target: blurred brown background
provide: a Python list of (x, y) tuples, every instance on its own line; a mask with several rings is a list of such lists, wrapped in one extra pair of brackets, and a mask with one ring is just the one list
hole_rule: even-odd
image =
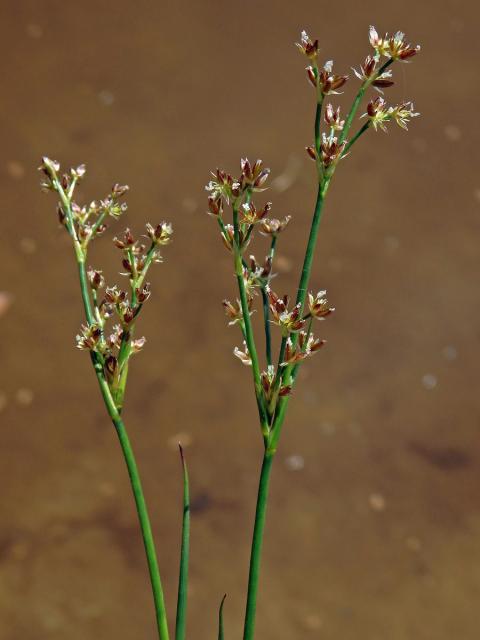
[[(229, 638), (240, 638), (252, 521), (261, 447), (249, 374), (230, 353), (240, 342), (236, 328), (227, 327), (219, 301), (235, 295), (231, 262), (206, 211), (204, 185), (217, 165), (236, 173), (240, 156), (262, 157), (272, 169), (274, 214), (294, 214), (290, 230), (280, 239), (277, 290), (294, 292), (315, 196), (315, 173), (303, 150), (311, 140), (314, 100), (304, 75), (305, 63), (293, 46), (302, 28), (319, 37), (323, 56), (345, 73), (369, 52), (367, 29), (371, 22), (382, 32), (402, 29), (423, 51), (411, 64), (397, 66), (390, 100), (413, 99), (421, 115), (406, 132), (369, 133), (340, 168), (330, 190), (312, 281), (313, 288), (326, 288), (338, 312), (321, 327), (329, 347), (308, 363), (294, 397), (274, 471), (266, 537), (258, 621), (258, 639), (320, 638), (327, 640), (472, 640), (479, 636), (480, 554), (479, 333), (480, 181), (475, 153), (478, 145), (478, 6), (472, 1), (416, 4), (291, 2), (74, 2), (5, 0), (1, 4), (1, 259), (0, 639), (5, 640), (155, 638), (154, 619), (144, 557), (126, 474), (114, 432), (106, 417), (87, 355), (74, 349), (74, 336), (82, 320), (75, 266), (68, 238), (57, 226), (54, 197), (40, 194), (36, 169), (44, 153), (68, 166), (86, 161), (88, 172), (81, 194), (87, 200), (105, 196), (114, 180), (131, 184), (127, 224), (140, 233), (145, 221), (172, 220), (176, 238), (152, 276), (154, 294), (140, 321), (149, 346), (133, 365), (125, 415), (142, 472), (153, 521), (169, 609), (174, 610), (180, 522), (181, 479), (176, 441), (186, 443), (194, 498), (189, 631), (191, 638), (215, 638), (218, 602), (227, 591), (226, 625)], [(107, 238), (95, 243), (90, 262), (114, 275), (119, 257)], [(340, 102), (351, 98), (357, 84), (352, 80)], [(265, 242), (258, 240), (253, 251), (261, 256)]]

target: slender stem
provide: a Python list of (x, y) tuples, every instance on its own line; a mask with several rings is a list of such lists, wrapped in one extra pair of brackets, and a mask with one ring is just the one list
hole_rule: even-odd
[(317, 101), (315, 117), (314, 129), (314, 133), (316, 157), (316, 161), (317, 173), (320, 180), (323, 173), (323, 167), (320, 156), (321, 140), (321, 116), (324, 97), (320, 85), (318, 81), (318, 77), (319, 71), (317, 65), (316, 69), (317, 81)]
[(304, 260), (298, 288), (296, 302), (301, 304), (301, 312), (303, 312), (312, 265), (323, 208), (325, 197), (331, 177), (325, 177), (319, 184), (316, 203)]
[(245, 339), (252, 363), (252, 369), (255, 391), (261, 424), (262, 431), (264, 438), (267, 436), (268, 424), (268, 420), (263, 398), (259, 363), (249, 309), (243, 274), (243, 266), (241, 253), (239, 245), (239, 235), (238, 210), (235, 205), (233, 209), (234, 233), (234, 240), (233, 247), (235, 272), (237, 280), (239, 292), (245, 331)]
[(368, 119), (352, 138), (348, 143), (345, 148), (342, 154), (342, 158), (346, 156), (349, 152), (350, 149), (360, 136), (369, 129), (370, 125), (370, 121)]
[(106, 211), (103, 211), (98, 217), (92, 227), (92, 237), (94, 237), (97, 232), (98, 229), (103, 222), (106, 216)]
[(115, 426), (129, 474), (132, 489), (135, 501), (145, 549), (153, 594), (156, 613), (158, 635), (160, 640), (168, 640), (169, 636), (168, 629), (167, 618), (162, 587), (151, 526), (138, 470), (132, 448), (123, 422), (117, 411), (117, 415), (111, 419)]
[(250, 561), (248, 588), (244, 629), (243, 640), (252, 640), (254, 636), (257, 598), (259, 579), (261, 554), (268, 498), (269, 484), (271, 469), (274, 456), (266, 449), (264, 454), (261, 471), (259, 485), (256, 509)]
[(269, 315), (269, 302), (265, 287), (261, 288), (262, 299), (262, 303), (264, 319), (265, 341), (265, 347), (267, 364), (269, 367), (272, 363), (271, 342), (271, 337)]
[(317, 104), (315, 118), (315, 124), (314, 128), (315, 136), (315, 147), (318, 155), (320, 149), (321, 141), (320, 131), (321, 123), (321, 115), (323, 99), (323, 95), (321, 93), (317, 100)]
[(87, 276), (84, 260), (77, 260), (78, 267), (80, 284), (81, 294), (85, 312), (86, 317), (88, 325), (94, 324), (96, 320), (92, 307), (90, 296), (90, 289)]
[(187, 602), (188, 580), (189, 556), (190, 534), (190, 509), (189, 486), (188, 472), (182, 447), (180, 445), (180, 450), (183, 472), (183, 510), (182, 533), (179, 579), (177, 605), (176, 625), (175, 640), (185, 640), (186, 624)]
[[(270, 313), (268, 297), (265, 284), (261, 288), (263, 308), (264, 322), (265, 338), (266, 358), (268, 366), (272, 365), (271, 337), (270, 326)], [(277, 235), (273, 235), (272, 237), (270, 249), (268, 256), (270, 263), (270, 269), (273, 261), (277, 239)]]
[[(320, 223), (322, 215), (324, 202), (331, 177), (325, 176), (319, 183), (317, 198), (308, 241), (297, 294), (296, 302), (301, 304), (300, 312), (303, 312), (313, 261)], [(289, 396), (279, 398), (275, 414), (275, 419), (272, 428), (272, 438), (273, 450), (275, 450), (277, 445), (287, 406), (288, 406)], [(284, 368), (282, 379), (285, 384), (291, 385), (293, 381), (291, 377), (293, 365), (289, 365)], [(292, 342), (295, 344), (297, 340), (297, 334), (292, 334)]]

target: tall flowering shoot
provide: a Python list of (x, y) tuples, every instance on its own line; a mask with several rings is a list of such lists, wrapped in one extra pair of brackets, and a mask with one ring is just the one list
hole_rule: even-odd
[[(277, 243), (290, 221), (290, 216), (273, 218), (271, 202), (258, 202), (267, 186), (269, 171), (261, 161), (242, 160), (238, 178), (218, 168), (207, 186), (209, 214), (217, 221), (223, 242), (232, 256), (238, 292), (232, 300), (225, 300), (223, 304), (230, 325), (238, 326), (243, 346), (234, 348), (234, 353), (243, 364), (251, 368), (264, 450), (253, 537), (243, 640), (253, 640), (261, 550), (271, 466), (276, 452), (289, 401), (295, 386), (299, 368), (305, 360), (323, 347), (325, 340), (315, 336), (316, 329), (334, 310), (328, 301), (325, 290), (311, 290), (310, 277), (325, 197), (338, 166), (347, 156), (358, 139), (370, 129), (386, 131), (392, 122), (406, 130), (410, 120), (417, 116), (411, 101), (389, 106), (382, 94), (394, 84), (392, 69), (393, 63), (410, 62), (421, 48), (409, 44), (401, 32), (380, 37), (374, 27), (370, 27), (369, 39), (372, 49), (354, 73), (360, 84), (349, 111), (343, 116), (340, 107), (333, 103), (332, 98), (343, 91), (349, 79), (348, 75), (336, 69), (332, 60), (319, 62), (319, 40), (311, 39), (304, 30), (296, 46), (307, 61), (306, 73), (308, 81), (314, 88), (316, 105), (312, 142), (305, 149), (316, 165), (317, 196), (295, 298), (273, 291), (273, 279)], [(250, 253), (252, 242), (257, 231), (268, 238), (270, 244), (263, 251), (265, 258), (259, 261)], [(381, 94), (371, 97), (364, 113), (359, 120), (359, 129), (350, 135), (364, 97), (371, 88)], [(251, 317), (258, 305), (263, 318), (263, 338), (256, 337)], [(274, 349), (273, 330), (277, 330), (278, 346)]]
[[(88, 265), (88, 254), (90, 243), (106, 232), (108, 219), (116, 221), (124, 215), (127, 209), (124, 199), (129, 187), (115, 184), (105, 198), (86, 205), (78, 204), (76, 197), (77, 186), (85, 175), (85, 165), (62, 172), (59, 163), (44, 157), (40, 167), (43, 176), (41, 189), (52, 192), (58, 197), (57, 212), (59, 221), (71, 238), (78, 268), (85, 319), (76, 338), (78, 348), (89, 352), (107, 412), (116, 430), (127, 466), (136, 505), (148, 563), (156, 614), (159, 640), (168, 640), (167, 617), (152, 532), (139, 474), (127, 433), (121, 414), (127, 381), (130, 358), (143, 349), (145, 338), (136, 336), (136, 323), (144, 305), (150, 297), (151, 289), (147, 276), (151, 265), (162, 261), (160, 249), (171, 241), (172, 226), (164, 221), (156, 225), (146, 224), (146, 234), (139, 240), (128, 228), (112, 241), (120, 252), (122, 275), (126, 282), (125, 286), (107, 285), (102, 270)], [(179, 596), (180, 630), (184, 621), (185, 602)], [(184, 509), (184, 532), (188, 530), (188, 510)], [(184, 465), (184, 483), (187, 499), (188, 493), (186, 469)], [(181, 582), (185, 582), (186, 576), (184, 567)], [(182, 546), (182, 559), (187, 553)], [(178, 637), (183, 638), (184, 631)]]

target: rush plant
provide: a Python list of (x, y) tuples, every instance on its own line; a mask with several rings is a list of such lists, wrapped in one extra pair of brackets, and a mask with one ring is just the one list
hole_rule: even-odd
[[(389, 106), (381, 95), (369, 100), (356, 132), (350, 133), (365, 95), (371, 88), (381, 92), (394, 84), (391, 67), (396, 62), (408, 62), (420, 49), (407, 43), (402, 32), (381, 38), (371, 26), (369, 36), (373, 51), (354, 73), (360, 83), (350, 109), (344, 119), (339, 108), (326, 101), (347, 83), (348, 76), (334, 73), (332, 60), (321, 66), (318, 59), (318, 43), (302, 32), (298, 48), (308, 61), (307, 77), (315, 92), (314, 141), (305, 149), (315, 165), (317, 194), (298, 287), (292, 303), (288, 295), (279, 295), (271, 288), (277, 241), (289, 224), (291, 217), (271, 218), (271, 202), (257, 203), (258, 194), (266, 189), (269, 171), (260, 160), (242, 159), (239, 178), (217, 168), (207, 187), (209, 212), (218, 224), (222, 241), (231, 255), (238, 292), (233, 302), (224, 299), (223, 304), (229, 323), (239, 327), (244, 346), (233, 351), (243, 364), (251, 368), (263, 450), (251, 551), (243, 639), (254, 639), (261, 556), (271, 472), (290, 400), (296, 384), (299, 369), (307, 358), (320, 351), (326, 341), (313, 335), (314, 322), (323, 321), (334, 312), (323, 290), (311, 291), (310, 280), (324, 202), (337, 167), (361, 137), (370, 129), (385, 131), (393, 121), (405, 130), (410, 119), (417, 116), (411, 102)], [(85, 175), (85, 165), (62, 172), (59, 163), (44, 157), (40, 169), (43, 174), (42, 188), (57, 195), (59, 221), (71, 238), (78, 271), (85, 318), (76, 342), (79, 348), (88, 351), (106, 409), (117, 433), (129, 475), (145, 549), (155, 607), (159, 640), (169, 640), (167, 616), (154, 541), (137, 465), (122, 416), (130, 359), (144, 347), (145, 338), (135, 336), (138, 317), (152, 292), (147, 277), (151, 265), (162, 261), (159, 249), (171, 241), (171, 224), (146, 225), (145, 241), (136, 239), (128, 227), (113, 243), (121, 253), (122, 275), (128, 283), (125, 287), (107, 286), (101, 270), (87, 266), (88, 251), (91, 242), (104, 233), (108, 218), (116, 220), (123, 216), (127, 208), (123, 199), (129, 187), (116, 184), (104, 199), (82, 206), (76, 200), (76, 188)], [(190, 526), (188, 474), (183, 454), (180, 449), (183, 468), (183, 520), (175, 634), (175, 640), (185, 640)], [(257, 229), (269, 241), (262, 261), (246, 253)], [(256, 335), (251, 319), (255, 306), (259, 306), (263, 325), (260, 337)], [(224, 596), (219, 611), (218, 640), (224, 639), (223, 610)]]
[[(243, 364), (251, 368), (264, 452), (260, 475), (252, 543), (243, 639), (252, 640), (254, 635), (261, 555), (272, 465), (279, 443), (287, 411), (300, 366), (324, 346), (325, 340), (314, 336), (314, 321), (324, 321), (334, 310), (327, 301), (326, 290), (309, 292), (313, 260), (326, 196), (338, 166), (363, 134), (370, 129), (386, 131), (389, 123), (395, 122), (405, 130), (411, 118), (418, 116), (410, 102), (389, 106), (381, 95), (370, 100), (358, 130), (350, 134), (364, 96), (371, 88), (381, 92), (394, 84), (390, 67), (397, 61), (408, 62), (419, 51), (419, 47), (408, 44), (402, 32), (380, 38), (374, 27), (370, 27), (369, 38), (373, 51), (354, 73), (361, 83), (345, 120), (339, 108), (326, 101), (346, 84), (348, 76), (334, 72), (332, 60), (320, 67), (318, 40), (312, 41), (304, 30), (297, 46), (308, 61), (307, 77), (315, 92), (316, 104), (313, 143), (305, 148), (316, 167), (317, 195), (297, 291), (292, 304), (288, 295), (279, 295), (272, 290), (271, 285), (277, 240), (290, 222), (290, 216), (280, 219), (270, 218), (271, 202), (257, 204), (254, 200), (266, 187), (269, 171), (259, 159), (252, 163), (242, 158), (239, 178), (217, 169), (207, 186), (209, 213), (218, 223), (222, 240), (232, 257), (238, 293), (234, 301), (224, 300), (223, 305), (230, 324), (238, 326), (243, 340), (243, 348), (235, 347), (234, 353)], [(260, 262), (246, 253), (256, 230), (269, 239), (265, 260)], [(251, 318), (257, 301), (263, 315), (263, 338), (256, 337)], [(274, 353), (271, 326), (278, 330), (278, 348)], [(262, 341), (263, 357), (259, 345)]]

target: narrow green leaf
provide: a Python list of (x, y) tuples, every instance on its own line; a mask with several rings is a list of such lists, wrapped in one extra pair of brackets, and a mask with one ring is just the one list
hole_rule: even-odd
[(187, 604), (188, 576), (189, 554), (190, 530), (190, 508), (188, 472), (183, 450), (179, 443), (179, 447), (183, 470), (183, 513), (182, 536), (180, 561), (179, 580), (177, 605), (176, 624), (176, 631), (175, 636), (176, 640), (185, 640)]
[(225, 600), (228, 594), (224, 594), (223, 598), (222, 598), (219, 610), (219, 625), (218, 640), (224, 640), (224, 634), (223, 613), (223, 609)]

